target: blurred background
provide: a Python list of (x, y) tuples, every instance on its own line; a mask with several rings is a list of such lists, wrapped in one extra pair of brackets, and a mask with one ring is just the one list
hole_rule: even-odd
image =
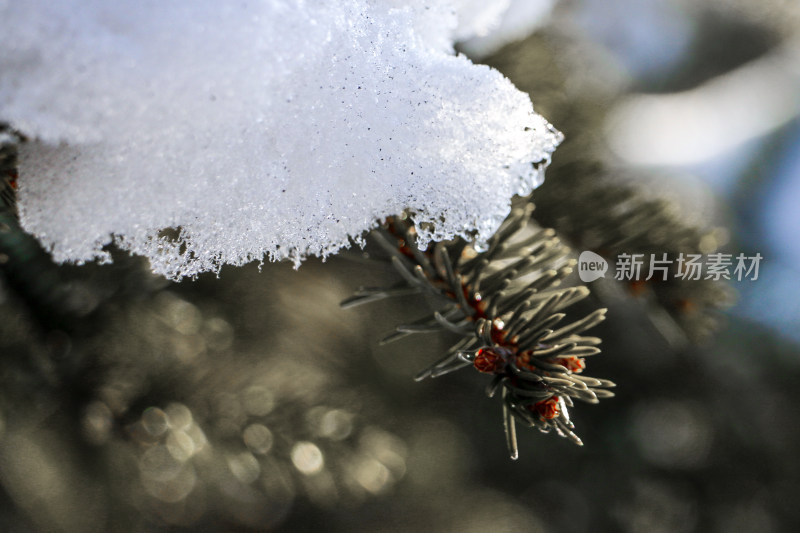
[[(292, 531), (322, 528), (327, 531), (660, 532), (780, 532), (800, 529), (800, 386), (800, 240), (800, 13), (800, 4), (790, 0), (562, 0), (538, 33), (482, 59), (532, 95), (535, 108), (567, 136), (534, 199), (536, 220), (581, 249), (583, 220), (615, 220), (613, 195), (634, 193), (691, 227), (709, 228), (715, 245), (732, 254), (763, 255), (758, 279), (729, 283), (739, 295), (718, 322), (693, 315), (681, 322), (665, 318), (660, 301), (638, 297), (606, 280), (592, 293), (595, 305), (610, 307), (608, 320), (590, 333), (603, 338), (603, 355), (592, 359), (592, 375), (616, 381), (616, 398), (572, 410), (584, 447), (530, 430), (519, 430), (521, 459), (510, 461), (505, 448), (499, 402), (484, 397), (485, 376), (467, 370), (417, 384), (412, 377), (449, 347), (453, 339), (440, 334), (414, 336), (383, 347), (378, 342), (397, 325), (429, 313), (428, 301), (413, 295), (342, 311), (338, 304), (360, 286), (390, 285), (398, 280), (392, 267), (354, 254), (320, 263), (252, 265), (177, 284), (153, 277), (141, 260), (116, 254), (113, 265), (57, 266), (1, 212), (0, 236), (0, 530), (7, 532)], [(729, 304), (726, 291), (695, 289), (712, 314)], [(682, 238), (652, 230), (653, 243)]]

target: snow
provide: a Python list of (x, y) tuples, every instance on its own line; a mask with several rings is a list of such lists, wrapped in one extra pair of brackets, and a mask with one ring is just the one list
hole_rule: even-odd
[[(532, 109), (531, 101), (498, 72), (453, 53), (452, 42), (459, 31), (459, 6), (440, 1), (413, 4), (413, 8), (391, 0), (278, 0), (254, 2), (176, 1), (32, 0), (0, 3), (0, 72), (0, 117), (33, 140), (21, 146), (19, 206), (23, 227), (38, 237), (58, 261), (110, 260), (105, 247), (111, 242), (150, 259), (153, 271), (174, 279), (261, 259), (300, 261), (309, 255), (328, 256), (356, 241), (381, 218), (408, 210), (419, 226), (422, 241), (462, 236), (487, 240), (507, 214), (512, 194), (527, 194), (542, 181), (541, 171), (562, 136)], [(484, 27), (471, 16), (471, 28)]]

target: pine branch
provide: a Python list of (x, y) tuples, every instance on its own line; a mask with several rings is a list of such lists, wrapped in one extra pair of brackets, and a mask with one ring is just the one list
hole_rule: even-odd
[(360, 288), (354, 296), (341, 303), (344, 308), (407, 292), (428, 293), (442, 302), (440, 309), (411, 324), (402, 324), (383, 341), (390, 342), (408, 335), (431, 332), (452, 332), (462, 337), (442, 358), (420, 372), (415, 379), (436, 378), (468, 366), (494, 377), (486, 390), (490, 397), (502, 388), (504, 423), (510, 456), (515, 460), (518, 456), (515, 424), (521, 423), (547, 433), (552, 431), (581, 445), (568, 414), (574, 399), (596, 404), (599, 399), (614, 396), (608, 389), (614, 386), (613, 382), (582, 376), (586, 357), (599, 353), (599, 339), (582, 335), (605, 318), (605, 309), (598, 310), (581, 319), (562, 325), (569, 307), (585, 298), (590, 292), (584, 287), (559, 288), (561, 281), (573, 271), (574, 260), (569, 258), (569, 250), (548, 230), (542, 230), (530, 222), (532, 204), (515, 208), (481, 254), (463, 240), (435, 244), (430, 250), (421, 250), (416, 244), (414, 227), (407, 218), (390, 218), (372, 237), (389, 255), (391, 262), (404, 282), (386, 289)]

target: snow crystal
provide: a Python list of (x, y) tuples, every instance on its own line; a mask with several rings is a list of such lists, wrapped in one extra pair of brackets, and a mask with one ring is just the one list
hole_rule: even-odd
[(36, 235), (58, 261), (109, 260), (104, 247), (111, 242), (150, 259), (153, 270), (173, 279), (262, 259), (299, 261), (309, 255), (328, 256), (357, 239), (381, 218), (408, 210), (419, 225), (422, 240), (464, 237), (488, 239), (508, 212), (511, 195), (530, 193), (562, 136), (532, 109), (529, 98), (496, 71), (452, 53), (453, 35), (458, 32), (458, 7), (441, 0), (410, 8), (392, 0), (277, 0), (257, 2), (179, 1), (31, 0), (1, 4), (0, 117), (33, 140), (21, 146), (19, 205), (23, 227)]

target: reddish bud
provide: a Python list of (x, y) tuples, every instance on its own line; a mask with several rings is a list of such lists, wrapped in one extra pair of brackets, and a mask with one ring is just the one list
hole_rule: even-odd
[(584, 359), (575, 356), (571, 356), (558, 359), (558, 363), (575, 373), (581, 372), (585, 367), (585, 363)]
[(558, 403), (559, 398), (556, 395), (536, 403), (529, 408), (539, 414), (540, 418), (548, 420), (555, 418), (560, 414)]
[(501, 355), (491, 349), (479, 349), (473, 363), (474, 367), (479, 371), (485, 373), (496, 373), (502, 369), (505, 362)]

